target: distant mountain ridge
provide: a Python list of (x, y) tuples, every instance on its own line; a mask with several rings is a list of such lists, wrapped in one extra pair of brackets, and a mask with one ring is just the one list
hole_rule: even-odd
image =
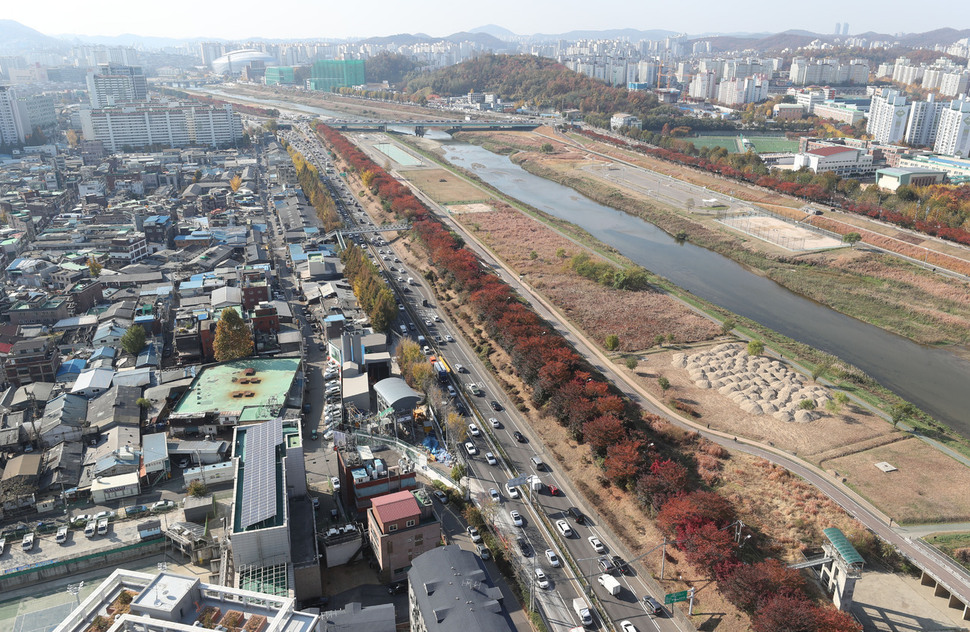
[(65, 43), (13, 20), (5, 19), (0, 19), (0, 50), (7, 51), (44, 49), (59, 49), (65, 47)]

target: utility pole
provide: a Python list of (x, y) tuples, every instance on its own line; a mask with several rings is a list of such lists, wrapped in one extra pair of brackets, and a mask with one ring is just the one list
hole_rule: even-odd
[(689, 597), (689, 610), (688, 615), (691, 616), (693, 615), (693, 602), (694, 598), (695, 588), (691, 587), (693, 588), (690, 588)]
[(665, 554), (667, 539), (665, 535), (662, 546), (662, 554), (661, 569), (660, 580), (663, 581), (664, 577), (665, 566), (665, 562), (666, 552)]

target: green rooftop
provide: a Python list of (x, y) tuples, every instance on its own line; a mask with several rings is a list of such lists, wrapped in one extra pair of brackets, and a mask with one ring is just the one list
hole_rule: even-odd
[(863, 564), (864, 561), (862, 557), (848, 540), (842, 531), (835, 527), (830, 527), (823, 530), (824, 534), (835, 548), (847, 564)]
[(274, 417), (283, 406), (300, 364), (300, 358), (286, 357), (282, 358), (247, 358), (205, 367), (176, 406), (172, 415), (197, 416), (212, 413), (240, 416), (245, 413), (248, 421), (257, 421), (270, 411)]

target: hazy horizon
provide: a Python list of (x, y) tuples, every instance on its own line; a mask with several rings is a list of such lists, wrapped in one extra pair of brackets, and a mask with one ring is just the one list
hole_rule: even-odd
[(356, 5), (323, 5), (307, 0), (283, 0), (270, 5), (252, 0), (238, 0), (230, 5), (171, 0), (162, 5), (162, 12), (146, 4), (136, 5), (120, 0), (94, 0), (79, 11), (77, 4), (66, 0), (50, 0), (41, 4), (24, 4), (6, 7), (2, 15), (50, 36), (79, 35), (90, 37), (116, 37), (120, 35), (182, 39), (343, 39), (376, 37), (404, 33), (424, 33), (436, 38), (493, 24), (522, 35), (563, 33), (578, 30), (634, 29), (643, 30), (658, 29), (690, 33), (780, 32), (795, 29), (831, 35), (837, 23), (849, 22), (850, 35), (869, 31), (889, 34), (922, 32), (947, 27), (945, 15), (952, 14), (953, 4), (930, 0), (917, 12), (906, 10), (912, 6), (896, 0), (887, 0), (875, 10), (858, 4), (820, 0), (811, 7), (800, 7), (803, 17), (780, 11), (766, 11), (764, 3), (745, 0), (730, 3), (696, 0), (686, 11), (684, 6), (650, 2), (631, 11), (628, 1), (602, 0), (593, 12), (587, 3), (540, 0), (525, 4), (499, 0), (478, 6), (469, 4), (457, 12), (452, 3), (441, 0), (422, 0), (406, 5), (388, 0), (373, 0), (363, 20)]

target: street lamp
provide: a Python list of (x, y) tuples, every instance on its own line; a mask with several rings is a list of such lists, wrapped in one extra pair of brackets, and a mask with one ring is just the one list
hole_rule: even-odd
[(79, 606), (79, 594), (84, 585), (84, 581), (80, 581), (79, 583), (71, 584), (67, 585), (66, 589), (68, 593), (74, 596), (76, 602), (76, 606)]

